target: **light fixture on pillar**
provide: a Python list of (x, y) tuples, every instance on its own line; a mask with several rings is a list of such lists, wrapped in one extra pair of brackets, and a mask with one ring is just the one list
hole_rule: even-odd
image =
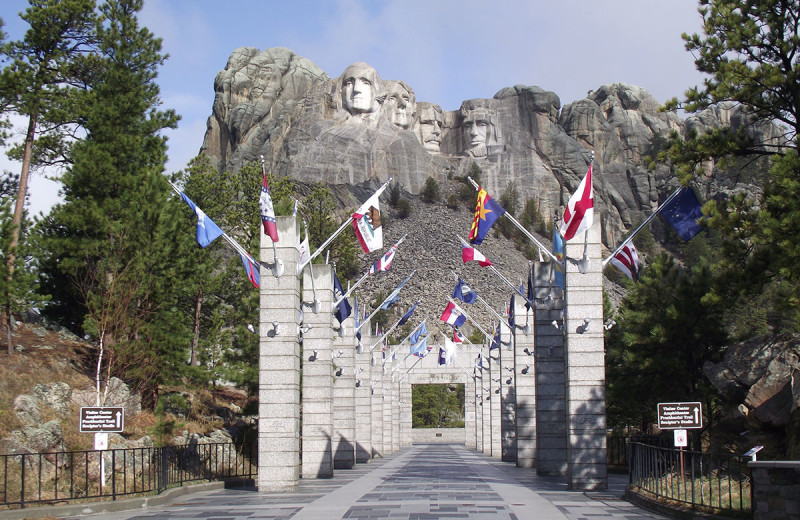
[(526, 336), (530, 335), (531, 331), (531, 327), (530, 324), (526, 324), (522, 329), (524, 335)]
[(247, 330), (251, 332), (252, 333), (256, 333), (255, 327), (252, 324), (248, 323), (247, 326)]
[(312, 355), (308, 357), (310, 358), (307, 360), (312, 361), (316, 361), (318, 358), (318, 350), (314, 349), (313, 351), (312, 349)]
[(356, 346), (356, 353), (358, 354), (362, 354), (363, 352), (363, 346), (360, 340), (359, 340)]
[(312, 303), (311, 307), (314, 314), (319, 314), (319, 313), (321, 309), (321, 301), (315, 298), (313, 302)]
[(343, 371), (342, 367), (337, 367), (336, 372), (335, 370), (335, 375), (336, 377), (340, 377), (342, 375)]
[(513, 370), (513, 367), (505, 367), (506, 370), (510, 372), (513, 372), (514, 368)]
[(526, 364), (524, 368), (521, 371), (522, 374), (528, 374), (528, 373), (530, 369), (530, 365), (528, 365)]
[(611, 318), (610, 318), (605, 321), (604, 325), (603, 325), (605, 330), (609, 330), (612, 328), (616, 325), (616, 321)]
[(511, 385), (513, 381), (513, 378), (509, 377), (506, 381), (507, 386), (508, 385)]
[(273, 320), (272, 325), (272, 329), (268, 331), (267, 332), (267, 336), (271, 338), (273, 338), (279, 335), (279, 322)]
[(339, 350), (332, 352), (332, 359), (335, 359), (340, 357), (344, 354), (343, 350), (339, 349)]
[(340, 338), (344, 338), (345, 337), (345, 333), (346, 331), (344, 325), (340, 325), (337, 330), (337, 332)]
[(357, 379), (355, 383), (355, 387), (358, 388), (360, 387), (362, 383), (361, 379)]
[(551, 327), (552, 326), (557, 330), (561, 330), (559, 326), (559, 325), (558, 321), (554, 319), (551, 323)]
[(583, 320), (583, 324), (577, 327), (576, 332), (579, 334), (583, 334), (589, 331), (590, 325), (590, 319), (586, 316)]
[(523, 350), (523, 351), (526, 355), (531, 356), (533, 355), (533, 352), (527, 347), (526, 346)]

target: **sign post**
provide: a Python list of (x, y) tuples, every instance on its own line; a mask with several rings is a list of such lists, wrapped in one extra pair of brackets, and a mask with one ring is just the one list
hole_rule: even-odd
[(95, 450), (100, 451), (100, 489), (102, 494), (102, 488), (105, 481), (105, 467), (103, 454), (102, 452), (108, 449), (108, 433), (122, 433), (124, 430), (124, 407), (98, 407), (81, 407), (80, 411), (79, 430), (82, 433), (95, 433)]

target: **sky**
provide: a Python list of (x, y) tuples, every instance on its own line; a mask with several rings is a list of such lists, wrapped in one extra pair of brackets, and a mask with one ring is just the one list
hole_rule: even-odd
[[(382, 79), (402, 80), (414, 89), (417, 101), (434, 102), (446, 110), (456, 110), (465, 99), (490, 98), (500, 89), (518, 84), (534, 85), (556, 93), (564, 105), (586, 97), (587, 92), (605, 84), (619, 82), (644, 87), (661, 103), (702, 82), (703, 76), (695, 70), (693, 56), (685, 50), (681, 33), (699, 33), (701, 24), (697, 0), (493, 0), (225, 0), (145, 0), (138, 22), (162, 39), (163, 51), (170, 56), (157, 73), (164, 108), (174, 108), (182, 118), (176, 130), (168, 130), (168, 172), (181, 170), (200, 149), (214, 100), (213, 80), (236, 47), (247, 46), (259, 48), (286, 47), (317, 65), (331, 77), (337, 77), (351, 63), (364, 60), (375, 68)], [(59, 183), (45, 178), (59, 175), (57, 171), (36, 172), (31, 180), (29, 210), (33, 215), (48, 210), (58, 199)], [(0, 10), (8, 40), (20, 40), (28, 26), (17, 15), (28, 7), (27, 0), (3, 0)], [(0, 168), (19, 172), (20, 166), (1, 156)]]

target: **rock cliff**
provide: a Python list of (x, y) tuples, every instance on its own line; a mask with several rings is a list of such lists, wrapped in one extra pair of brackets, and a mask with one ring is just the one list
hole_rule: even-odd
[[(516, 85), (502, 89), (490, 99), (465, 100), (457, 111), (444, 111), (432, 102), (416, 102), (412, 87), (401, 81), (381, 79), (377, 71), (365, 63), (353, 64), (337, 78), (331, 78), (313, 63), (282, 47), (263, 50), (245, 47), (236, 49), (215, 79), (215, 98), (202, 149), (219, 169), (234, 171), (264, 154), (271, 172), (303, 182), (355, 186), (371, 180), (383, 182), (391, 176), (411, 193), (419, 193), (428, 177), (441, 181), (449, 175), (465, 175), (475, 161), (483, 170), (483, 183), (491, 194), (498, 198), (512, 181), (523, 200), (534, 198), (547, 219), (559, 213), (587, 170), (589, 161), (594, 151), (595, 208), (603, 221), (603, 242), (611, 248), (664, 199), (678, 183), (666, 164), (649, 169), (649, 161), (671, 132), (700, 131), (745, 119), (738, 107), (722, 104), (684, 121), (675, 113), (659, 112), (659, 104), (644, 88), (617, 83), (603, 86), (562, 107), (558, 95), (535, 86)], [(756, 128), (765, 142), (779, 138), (773, 128)], [(721, 187), (709, 182), (700, 198), (714, 196)], [(741, 177), (724, 186), (726, 191), (743, 188)]]

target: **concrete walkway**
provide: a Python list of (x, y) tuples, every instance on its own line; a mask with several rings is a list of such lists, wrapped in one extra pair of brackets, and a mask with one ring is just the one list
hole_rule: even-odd
[(138, 510), (76, 516), (56, 516), (64, 519), (101, 518), (105, 520), (184, 519), (213, 520), (256, 519), (399, 519), (420, 520), (453, 518), (539, 520), (662, 519), (667, 517), (641, 509), (622, 499), (627, 476), (610, 475), (608, 490), (595, 492), (568, 491), (564, 478), (537, 477), (534, 471), (497, 461), (459, 445), (414, 445), (388, 457), (357, 465), (356, 469), (336, 471), (333, 479), (302, 480), (296, 492), (260, 494), (253, 488), (234, 488), (194, 493), (180, 497), (170, 504)]

